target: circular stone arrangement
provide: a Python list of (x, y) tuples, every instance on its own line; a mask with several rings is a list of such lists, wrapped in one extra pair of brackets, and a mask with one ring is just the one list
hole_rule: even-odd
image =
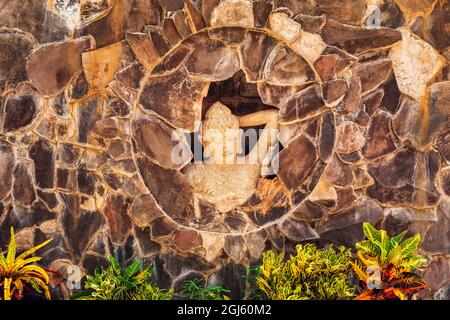
[[(138, 99), (138, 107), (133, 119), (132, 127), (134, 146), (134, 157), (144, 182), (160, 208), (175, 223), (195, 230), (226, 234), (248, 234), (279, 222), (284, 219), (311, 194), (332, 154), (334, 143), (334, 115), (323, 101), (320, 88), (317, 84), (316, 73), (309, 63), (286, 43), (266, 30), (234, 26), (204, 29), (182, 41), (162, 58), (142, 82)], [(194, 124), (201, 120), (203, 99), (207, 94), (210, 83), (230, 79), (238, 70), (243, 70), (248, 83), (256, 83), (262, 102), (279, 108), (282, 142), (284, 149), (277, 155), (279, 163), (278, 177), (274, 180), (260, 179), (254, 194), (244, 204), (221, 214), (212, 203), (197, 198), (181, 170), (193, 158), (186, 141), (172, 139), (173, 132), (180, 129), (190, 132), (195, 130)], [(180, 148), (185, 160), (182, 164), (172, 162), (171, 157), (175, 147)]]

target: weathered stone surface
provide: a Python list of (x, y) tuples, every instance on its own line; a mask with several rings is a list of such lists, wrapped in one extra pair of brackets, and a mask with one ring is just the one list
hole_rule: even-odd
[(35, 178), (37, 186), (44, 188), (53, 188), (54, 184), (54, 172), (55, 168), (54, 157), (54, 149), (51, 143), (41, 139), (31, 145), (29, 151), (29, 157), (33, 160), (34, 164)]
[(187, 223), (193, 220), (195, 216), (193, 205), (193, 192), (192, 188), (182, 174), (172, 169), (165, 169), (153, 163), (149, 160), (144, 158), (138, 158), (137, 163), (145, 184), (161, 208), (173, 219), (182, 223)]
[(185, 64), (187, 70), (190, 75), (202, 78), (208, 81), (222, 81), (232, 77), (239, 69), (239, 58), (235, 49), (227, 47), (220, 41), (205, 39), (199, 43), (197, 42), (193, 51), (190, 55)]
[(319, 86), (313, 85), (297, 93), (291, 97), (283, 101), (280, 107), (280, 122), (287, 123), (292, 123), (297, 122), (305, 118), (308, 118), (316, 115), (320, 113), (325, 109), (325, 105), (320, 95)]
[(449, 254), (450, 250), (450, 216), (449, 212), (450, 206), (450, 202), (447, 200), (443, 200), (440, 204), (437, 211), (437, 220), (427, 231), (423, 241), (423, 249), (430, 253), (435, 254)]
[(136, 225), (142, 228), (149, 226), (151, 226), (153, 221), (163, 216), (164, 214), (157, 206), (155, 201), (151, 195), (145, 194), (139, 196), (134, 199), (132, 203), (128, 212), (130, 217)]
[(173, 19), (167, 18), (165, 18), (162, 27), (162, 31), (164, 36), (171, 46), (175, 46), (176, 44), (182, 40), (182, 38), (176, 27), (174, 22)]
[(266, 60), (263, 75), (263, 79), (270, 84), (288, 86), (301, 86), (312, 82), (316, 79), (314, 73), (307, 61), (293, 51), (288, 47), (284, 45), (278, 45), (269, 55)]
[(309, 139), (302, 135), (301, 135), (295, 139), (284, 149), (279, 153), (279, 170), (278, 175), (287, 187), (292, 190), (297, 188), (301, 185), (311, 172), (318, 158), (317, 152), (315, 147)]
[(309, 200), (316, 204), (329, 209), (335, 208), (337, 201), (337, 192), (335, 187), (323, 177), (318, 181), (316, 186), (310, 195)]
[(419, 101), (426, 95), (426, 88), (428, 83), (444, 66), (444, 59), (433, 47), (416, 36), (406, 29), (401, 28), (402, 37), (402, 41), (390, 50), (389, 56), (392, 61), (394, 71), (398, 86), (401, 92)]
[(299, 242), (304, 241), (318, 239), (319, 236), (316, 231), (312, 228), (307, 223), (298, 221), (288, 218), (279, 223), (280, 231), (289, 239), (295, 242)]
[(445, 49), (446, 47), (450, 46), (450, 31), (448, 28), (450, 9), (450, 4), (447, 2), (440, 2), (435, 5), (432, 15), (431, 13), (432, 25), (430, 32), (430, 37), (434, 40), (433, 43), (436, 49), (440, 51)]
[(32, 177), (32, 168), (30, 162), (20, 161), (22, 162), (17, 162), (13, 172), (14, 182), (13, 184), (12, 195), (16, 204), (22, 206), (27, 206), (31, 205), (36, 198), (36, 194), (34, 188)]
[(245, 290), (246, 284), (245, 276), (247, 275), (247, 271), (245, 266), (241, 264), (227, 264), (219, 270), (210, 275), (208, 279), (207, 285), (210, 286), (219, 285), (230, 291), (230, 298), (235, 300), (243, 298)]
[(322, 30), (321, 34), (326, 44), (334, 46), (344, 50), (350, 54), (359, 55), (363, 54), (369, 51), (386, 48), (392, 46), (402, 39), (401, 33), (396, 30), (385, 28), (376, 28), (372, 29), (366, 28), (362, 28), (346, 25), (330, 19), (328, 19)]
[(363, 149), (363, 153), (365, 157), (369, 159), (373, 159), (387, 154), (395, 150), (394, 138), (390, 129), (390, 119), (385, 113), (381, 113), (374, 117), (366, 135), (366, 143)]
[(253, 259), (258, 259), (264, 251), (266, 242), (267, 236), (266, 232), (263, 230), (261, 230), (256, 232), (252, 232), (244, 236), (250, 256)]
[(404, 13), (414, 15), (427, 15), (432, 11), (434, 6), (437, 2), (434, 0), (425, 0), (421, 1), (417, 0), (395, 0), (395, 1)]
[(336, 151), (345, 154), (349, 154), (359, 150), (365, 145), (365, 139), (363, 135), (359, 126), (355, 122), (346, 121), (337, 126), (336, 131)]
[(366, 94), (375, 90), (386, 81), (389, 77), (392, 71), (392, 64), (391, 60), (387, 59), (382, 59), (371, 62), (363, 63), (358, 65), (354, 67), (352, 71), (354, 75), (359, 77), (361, 80), (362, 95)]
[(2, 3), (2, 14), (0, 18), (0, 26), (3, 26), (14, 29), (14, 28), (22, 30), (33, 35), (39, 43), (45, 43), (49, 42), (60, 41), (70, 37), (71, 31), (65, 20), (57, 14), (47, 10), (47, 2), (42, 0), (31, 0), (25, 3), (13, 1)]
[(273, 5), (272, 1), (268, 0), (255, 0), (257, 1), (253, 1), (253, 10), (255, 27), (263, 28), (266, 27), (268, 20), (270, 14), (273, 9)]
[(75, 40), (63, 42), (56, 44), (51, 44), (40, 48), (33, 52), (27, 63), (27, 68), (30, 81), (44, 96), (52, 95), (62, 89), (81, 68), (81, 53), (94, 48), (89, 37)]
[(215, 8), (211, 15), (211, 26), (215, 27), (224, 26), (235, 26), (248, 27), (250, 28), (254, 26), (254, 20), (253, 7), (251, 1), (243, 0), (225, 0), (220, 3), (220, 5)]
[(223, 247), (225, 243), (225, 237), (222, 235), (214, 233), (203, 232), (201, 233), (202, 241), (202, 246), (205, 250), (206, 251), (205, 256), (205, 260), (211, 263), (215, 261), (220, 255), (222, 252)]
[(322, 116), (321, 123), (320, 131), (319, 152), (319, 157), (323, 162), (327, 163), (331, 156), (335, 145), (336, 132), (335, 131), (335, 120), (333, 112), (327, 112)]
[(375, 225), (383, 218), (383, 209), (374, 201), (363, 200), (357, 203), (355, 207), (345, 212), (330, 216), (327, 220), (319, 222), (317, 230), (321, 238), (327, 239), (340, 244), (350, 246), (357, 242), (362, 240), (364, 238), (361, 227), (363, 222), (369, 222), (373, 225)]
[(3, 129), (7, 132), (26, 129), (31, 125), (32, 125), (43, 108), (44, 102), (42, 98), (36, 90), (31, 86), (27, 84), (23, 84), (15, 88), (15, 92), (6, 97), (6, 99), (3, 111)]
[(353, 173), (350, 166), (346, 164), (336, 155), (334, 155), (324, 172), (324, 178), (330, 183), (334, 185), (342, 187), (346, 187), (350, 186), (353, 181)]
[[(3, 90), (12, 88), (19, 83), (27, 79), (26, 64), (26, 59), (35, 45), (34, 39), (29, 35), (20, 31), (1, 27), (0, 32), (0, 96), (3, 92)], [(6, 14), (2, 14), (2, 16), (6, 16)]]
[(189, 78), (185, 72), (178, 70), (170, 74), (159, 76), (149, 78), (145, 83), (139, 99), (139, 102), (145, 110), (153, 111), (165, 118), (171, 123), (177, 127), (183, 128), (190, 131), (194, 131), (194, 121), (200, 120), (201, 110), (201, 101), (202, 97), (206, 96), (206, 91), (208, 87), (207, 83), (202, 82)]
[(437, 221), (435, 213), (430, 211), (418, 211), (408, 208), (401, 208), (396, 207), (385, 209), (385, 218), (382, 224), (382, 228), (387, 231), (389, 236), (393, 236), (400, 233), (404, 231), (408, 231), (406, 237), (410, 237), (418, 233), (423, 237), (429, 228), (434, 225)]
[(450, 259), (445, 256), (441, 256), (437, 255), (439, 256), (434, 257), (432, 261), (426, 271), (424, 272), (423, 277), (426, 282), (432, 290), (438, 290), (447, 283), (450, 279)]
[(119, 43), (96, 50), (82, 53), (82, 61), (84, 73), (91, 88), (98, 89), (106, 87), (114, 78), (116, 72), (120, 70), (122, 66), (121, 58), (122, 54), (122, 49), (123, 47), (121, 41)]
[(190, 251), (199, 247), (202, 246), (202, 236), (197, 231), (188, 229), (182, 229), (175, 231), (175, 232), (172, 237), (173, 244), (181, 251), (185, 252)]
[(90, 19), (84, 23), (75, 30), (76, 35), (82, 36), (91, 34), (94, 38), (98, 48), (110, 45), (119, 41), (123, 40), (127, 32), (142, 32), (145, 25), (156, 25), (160, 22), (162, 14), (162, 9), (157, 0), (142, 0), (132, 1), (120, 0), (114, 2), (110, 8), (102, 13), (100, 17), (96, 19)]
[(269, 26), (272, 31), (287, 42), (290, 43), (300, 37), (302, 30), (302, 26), (297, 22), (290, 18), (289, 15), (284, 12), (273, 12), (269, 17)]
[(102, 111), (103, 98), (98, 95), (93, 95), (79, 102), (76, 109), (76, 114), (78, 133), (77, 141), (80, 143), (88, 143), (88, 136), (93, 129), (95, 125), (96, 121), (100, 120)]
[(240, 49), (240, 58), (241, 68), (245, 71), (246, 75), (248, 81), (257, 81), (262, 79), (264, 63), (271, 52), (276, 45), (276, 40), (265, 33), (261, 32), (253, 31), (249, 31), (246, 36), (242, 45)]
[(336, 105), (343, 99), (346, 94), (348, 90), (347, 82), (343, 79), (335, 79), (337, 80), (332, 80), (325, 82), (322, 86), (323, 99), (326, 104), (331, 106)]
[(225, 237), (224, 250), (227, 254), (233, 261), (240, 262), (243, 258), (245, 254), (246, 249), (246, 245), (243, 237), (241, 236), (233, 236), (229, 235)]

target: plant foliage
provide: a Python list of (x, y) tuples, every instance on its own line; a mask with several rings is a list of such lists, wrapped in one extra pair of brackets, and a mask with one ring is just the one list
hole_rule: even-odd
[(6, 258), (1, 251), (0, 254), (0, 287), (3, 294), (2, 300), (11, 300), (12, 298), (21, 299), (24, 289), (27, 285), (30, 286), (39, 293), (41, 293), (43, 289), (46, 299), (51, 299), (50, 293), (48, 287), (49, 277), (46, 271), (35, 263), (43, 259), (40, 257), (29, 257), (35, 252), (49, 243), (53, 239), (50, 239), (28, 250), (16, 257), (16, 243), (13, 226), (10, 230), (11, 236), (7, 251)]
[(293, 254), (287, 261), (283, 253), (278, 255), (272, 251), (268, 251), (263, 254), (263, 259), (262, 264), (257, 272), (256, 281), (259, 293), (259, 297), (272, 300), (334, 300), (354, 297), (355, 288), (350, 280), (351, 272), (351, 252), (342, 247), (337, 251), (332, 247), (325, 249), (319, 249), (313, 244), (297, 245), (295, 256)]
[(352, 263), (353, 268), (361, 281), (362, 293), (355, 299), (363, 300), (408, 299), (414, 294), (427, 287), (421, 276), (416, 273), (417, 269), (427, 260), (416, 253), (420, 242), (420, 235), (418, 234), (402, 241), (407, 232), (407, 230), (395, 236), (390, 238), (384, 230), (378, 230), (369, 223), (363, 223), (363, 231), (366, 239), (356, 244), (358, 262)]
[(230, 300), (228, 295), (231, 291), (224, 288), (220, 286), (209, 286), (205, 287), (202, 283), (202, 279), (191, 280), (186, 282), (183, 288), (180, 293), (183, 298), (191, 300)]
[(85, 291), (71, 297), (77, 300), (169, 300), (172, 298), (173, 290), (165, 290), (161, 289), (151, 281), (151, 266), (141, 271), (141, 261), (135, 261), (122, 271), (118, 261), (112, 255), (110, 258), (110, 265), (106, 268), (97, 269), (93, 275), (88, 275), (85, 285)]

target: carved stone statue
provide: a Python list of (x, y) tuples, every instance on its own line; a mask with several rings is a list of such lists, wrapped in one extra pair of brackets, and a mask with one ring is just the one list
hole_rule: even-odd
[[(214, 204), (220, 212), (226, 212), (243, 203), (254, 193), (258, 180), (261, 176), (262, 163), (277, 138), (278, 118), (278, 110), (264, 110), (240, 117), (233, 115), (228, 107), (217, 101), (207, 112), (202, 125), (200, 140), (204, 148), (204, 163), (187, 165), (184, 172), (196, 195)], [(255, 145), (247, 156), (238, 156), (242, 149), (242, 127), (264, 125), (265, 127)]]

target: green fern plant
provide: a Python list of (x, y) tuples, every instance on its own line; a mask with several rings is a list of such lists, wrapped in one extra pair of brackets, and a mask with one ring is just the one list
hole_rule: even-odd
[(230, 300), (228, 295), (231, 291), (224, 288), (220, 286), (207, 286), (205, 287), (202, 283), (202, 279), (195, 279), (186, 282), (183, 288), (180, 293), (182, 298), (192, 300)]
[(141, 261), (135, 261), (122, 271), (118, 262), (114, 257), (110, 257), (110, 265), (106, 268), (97, 269), (93, 275), (88, 275), (85, 285), (85, 291), (73, 296), (72, 299), (79, 300), (171, 300), (173, 293), (173, 289), (167, 291), (160, 288), (151, 282), (151, 266), (141, 271)]
[(313, 244), (297, 245), (295, 254), (286, 260), (283, 253), (277, 255), (272, 251), (268, 251), (263, 254), (263, 259), (262, 264), (256, 272), (256, 285), (258, 289), (255, 295), (260, 298), (274, 300), (334, 300), (354, 297), (355, 293), (355, 288), (351, 282), (351, 251), (341, 246), (337, 252), (332, 246), (327, 249), (319, 249)]
[[(418, 247), (420, 243), (420, 235), (418, 234), (412, 237), (402, 241), (407, 232), (407, 230), (395, 236), (390, 238), (384, 230), (378, 230), (369, 223), (363, 223), (363, 232), (366, 239), (356, 244), (357, 254), (357, 261), (352, 266), (359, 278), (362, 290), (361, 294), (355, 299), (360, 300), (364, 300), (407, 299), (427, 286), (421, 276), (417, 273), (417, 269), (427, 260), (417, 254)], [(376, 272), (375, 276), (370, 274)]]

